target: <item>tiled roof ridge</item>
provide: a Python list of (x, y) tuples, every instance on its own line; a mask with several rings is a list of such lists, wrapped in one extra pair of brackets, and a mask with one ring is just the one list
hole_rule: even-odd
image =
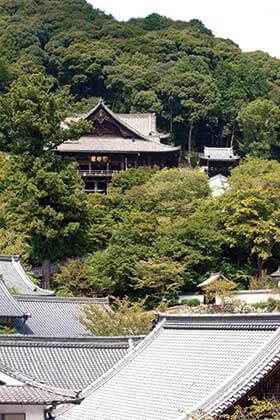
[(0, 255), (0, 261), (12, 261), (13, 257), (15, 259), (19, 259), (19, 256), (17, 255)]
[(145, 112), (143, 113), (115, 113), (115, 115), (128, 117), (142, 117), (153, 116), (156, 114), (152, 112)]
[(217, 323), (226, 324), (226, 322), (233, 322), (239, 324), (239, 322), (250, 321), (251, 325), (258, 325), (263, 322), (264, 323), (274, 325), (280, 324), (280, 312), (273, 313), (214, 313), (208, 314), (186, 313), (175, 314), (163, 313), (158, 313), (158, 320), (166, 319), (166, 324), (170, 325), (178, 323), (185, 323), (188, 321), (196, 321), (202, 324), (206, 322), (216, 325)]
[(110, 337), (106, 337), (98, 336), (73, 338), (47, 337), (25, 336), (16, 336), (6, 335), (4, 336), (0, 336), (0, 346), (8, 347), (44, 347), (67, 348), (99, 348), (103, 349), (118, 348), (128, 348), (136, 342), (143, 340), (145, 336), (130, 336)]
[(79, 395), (79, 392), (67, 389), (60, 388), (49, 385), (42, 382), (39, 382), (33, 378), (25, 374), (5, 365), (1, 362), (0, 363), (0, 372), (4, 373), (5, 374), (26, 385), (29, 385), (35, 388), (38, 388), (47, 391), (51, 392), (64, 397), (75, 398)]
[[(244, 396), (278, 364), (280, 360), (280, 353), (279, 349), (280, 345), (280, 327), (272, 335), (263, 345), (260, 349), (253, 354), (249, 361), (245, 362), (243, 366), (217, 389), (215, 389), (212, 395), (191, 410), (190, 411), (189, 415), (195, 414), (197, 412), (207, 413), (205, 415), (215, 416), (222, 413)], [(203, 419), (204, 414), (199, 418)], [(185, 415), (182, 419), (187, 419)]]
[(50, 302), (52, 301), (62, 303), (86, 303), (90, 304), (95, 303), (105, 304), (109, 304), (109, 298), (107, 297), (97, 298), (99, 297), (94, 297), (90, 298), (86, 297), (64, 297), (60, 296), (38, 295), (30, 295), (22, 294), (20, 295), (14, 295), (15, 299), (17, 299), (21, 301), (32, 301), (32, 302), (36, 301), (40, 302), (43, 301)]

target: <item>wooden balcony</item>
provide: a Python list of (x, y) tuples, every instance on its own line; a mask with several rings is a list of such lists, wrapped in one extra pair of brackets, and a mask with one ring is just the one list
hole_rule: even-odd
[(106, 177), (110, 178), (115, 174), (121, 171), (119, 170), (93, 170), (95, 169), (89, 170), (84, 170), (78, 169), (78, 174), (83, 177)]

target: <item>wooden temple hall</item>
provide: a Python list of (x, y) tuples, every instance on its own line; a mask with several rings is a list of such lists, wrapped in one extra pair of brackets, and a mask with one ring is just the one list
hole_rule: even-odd
[(157, 129), (156, 119), (156, 115), (152, 113), (138, 114), (115, 114), (101, 101), (96, 107), (87, 114), (67, 119), (65, 123), (76, 120), (83, 119), (93, 122), (93, 127), (91, 132), (83, 134), (79, 139), (67, 141), (57, 147), (57, 152), (63, 155), (76, 158), (79, 164), (79, 172), (83, 178), (86, 192), (96, 192), (105, 193), (112, 176), (119, 171), (124, 171), (130, 168), (135, 168), (145, 166), (157, 166), (161, 168), (178, 166), (180, 151), (180, 147), (176, 147), (166, 144), (169, 140), (169, 135), (159, 133)]

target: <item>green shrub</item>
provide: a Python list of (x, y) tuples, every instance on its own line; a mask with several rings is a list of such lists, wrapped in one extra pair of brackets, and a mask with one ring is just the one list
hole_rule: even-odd
[(269, 298), (268, 301), (265, 302), (265, 301), (257, 303), (253, 305), (256, 309), (259, 309), (266, 310), (267, 312), (271, 312), (280, 311), (280, 300), (272, 299), (274, 298)]
[(199, 299), (197, 298), (193, 298), (191, 299), (183, 299), (181, 303), (183, 304), (181, 305), (186, 305), (192, 307), (200, 306), (201, 303)]

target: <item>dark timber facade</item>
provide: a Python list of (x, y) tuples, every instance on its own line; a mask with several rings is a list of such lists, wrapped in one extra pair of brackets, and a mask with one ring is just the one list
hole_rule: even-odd
[(200, 166), (204, 167), (208, 173), (210, 178), (219, 174), (226, 176), (230, 174), (231, 169), (238, 165), (240, 161), (240, 156), (236, 155), (232, 147), (226, 148), (204, 147), (204, 152), (199, 155), (200, 161)]
[(175, 147), (162, 143), (163, 140), (168, 141), (170, 135), (162, 135), (157, 131), (155, 114), (150, 113), (146, 114), (115, 114), (101, 101), (96, 107), (87, 114), (66, 121), (84, 119), (93, 122), (93, 127), (92, 131), (81, 136), (78, 140), (72, 141), (67, 141), (57, 147), (57, 152), (63, 155), (76, 158), (79, 164), (79, 172), (83, 178), (85, 185), (85, 191), (90, 192), (106, 192), (109, 183), (113, 175), (120, 171), (124, 171), (130, 168), (135, 168), (145, 166), (157, 166), (161, 168), (178, 166), (180, 151), (180, 147)]

